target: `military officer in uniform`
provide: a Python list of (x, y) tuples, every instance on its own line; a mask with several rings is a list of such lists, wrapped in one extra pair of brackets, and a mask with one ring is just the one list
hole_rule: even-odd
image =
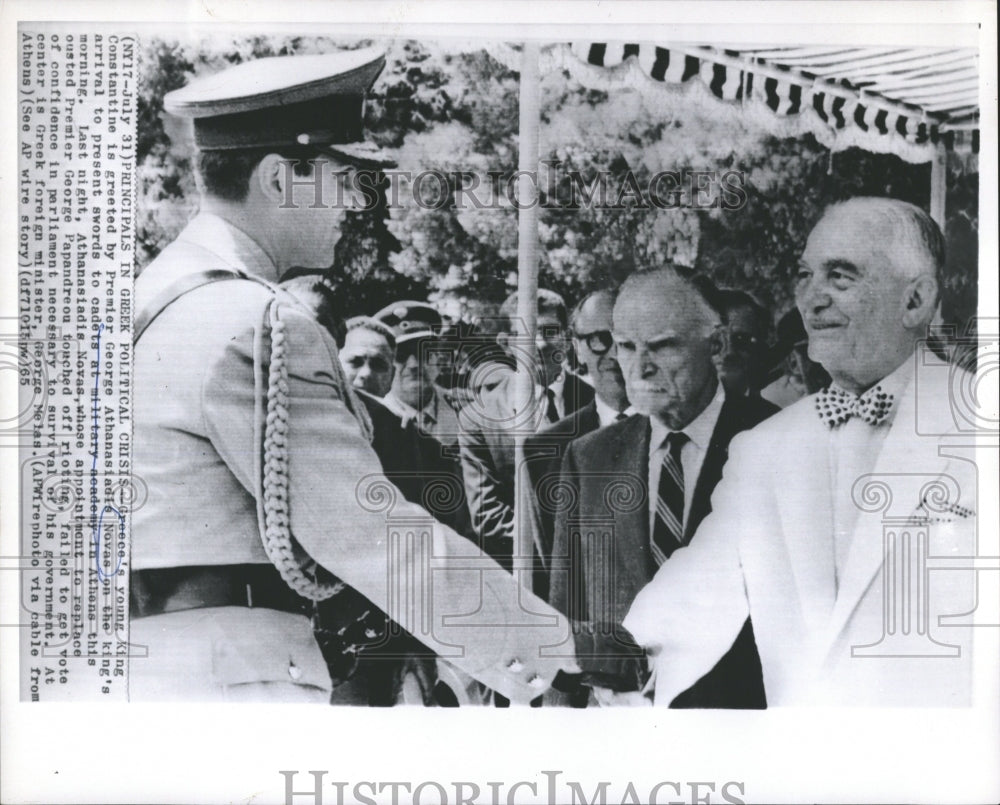
[[(467, 541), (392, 490), (371, 447), (371, 422), (343, 375), (333, 337), (277, 283), (292, 268), (325, 268), (331, 259), (347, 204), (357, 189), (357, 171), (384, 166), (383, 154), (362, 139), (363, 98), (385, 64), (378, 51), (356, 50), (323, 55), (258, 59), (199, 80), (165, 96), (166, 111), (193, 119), (202, 201), (199, 213), (137, 280), (135, 436), (135, 472), (148, 486), (148, 500), (133, 516), (130, 693), (135, 700), (327, 702), (334, 686), (308, 617), (316, 603), (351, 589), (358, 616), (337, 635), (345, 657), (356, 655), (387, 615), (435, 652), (512, 700), (525, 703), (546, 690), (560, 670), (576, 671), (574, 660), (546, 658), (540, 647), (559, 643), (568, 631), (566, 621)], [(406, 540), (394, 530), (390, 516), (408, 521)]]
[(437, 342), (443, 326), (442, 317), (434, 307), (426, 303), (414, 301), (400, 301), (387, 306), (373, 316), (393, 331), (396, 342), (395, 372), (391, 389), (383, 399), (384, 403), (405, 421), (412, 421), (424, 432), (446, 445), (455, 445), (458, 441), (459, 422), (457, 413), (439, 391), (435, 383), (435, 346), (444, 347)]

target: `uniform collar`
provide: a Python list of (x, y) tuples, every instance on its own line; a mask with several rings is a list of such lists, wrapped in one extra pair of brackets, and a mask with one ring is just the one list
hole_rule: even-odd
[(273, 283), (279, 283), (279, 273), (277, 268), (263, 249), (253, 238), (215, 213), (201, 212), (191, 221), (176, 240), (191, 243), (212, 252), (234, 270), (260, 278)]
[(404, 420), (416, 420), (419, 424), (428, 421), (433, 424), (437, 422), (437, 394), (436, 389), (429, 403), (423, 409), (419, 411), (412, 406), (398, 398), (393, 391), (388, 392), (382, 400), (386, 405)]

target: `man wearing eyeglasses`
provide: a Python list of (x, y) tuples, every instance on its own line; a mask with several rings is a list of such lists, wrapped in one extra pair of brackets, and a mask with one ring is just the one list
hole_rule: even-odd
[(555, 501), (561, 461), (567, 445), (576, 438), (626, 418), (634, 412), (629, 405), (621, 369), (618, 363), (611, 330), (615, 293), (605, 288), (584, 296), (570, 315), (570, 329), (579, 361), (587, 369), (595, 391), (594, 399), (586, 405), (526, 439), (525, 454), (533, 492), (531, 500), (534, 505), (536, 530), (536, 548), (541, 561), (534, 580), (534, 592), (544, 597), (549, 587), (550, 558), (553, 544)]
[[(670, 266), (631, 275), (622, 287), (613, 310), (614, 344), (630, 402), (639, 413), (570, 442), (563, 460), (555, 524), (550, 603), (570, 615), (579, 663), (606, 687), (630, 695), (637, 704), (649, 702), (640, 692), (649, 678), (645, 660), (621, 624), (634, 597), (676, 550), (687, 542), (711, 507), (710, 496), (721, 475), (731, 437), (762, 420), (741, 397), (729, 397), (719, 381), (714, 362), (724, 344), (717, 292), (712, 285)], [(763, 685), (749, 621), (728, 654), (710, 672), (674, 700), (675, 707), (763, 708)]]

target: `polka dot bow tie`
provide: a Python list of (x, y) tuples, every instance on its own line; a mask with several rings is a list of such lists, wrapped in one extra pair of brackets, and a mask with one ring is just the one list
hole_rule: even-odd
[(835, 428), (845, 423), (852, 417), (856, 417), (873, 426), (877, 426), (886, 421), (892, 411), (894, 400), (893, 395), (883, 390), (881, 386), (875, 386), (859, 396), (833, 385), (821, 390), (816, 398), (816, 409), (820, 419), (830, 427)]

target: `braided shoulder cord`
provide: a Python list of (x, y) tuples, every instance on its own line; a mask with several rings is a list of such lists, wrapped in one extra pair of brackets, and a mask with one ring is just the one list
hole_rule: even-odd
[(285, 325), (278, 315), (278, 305), (272, 303), (269, 307), (271, 334), (271, 353), (268, 372), (267, 405), (263, 447), (263, 498), (264, 526), (261, 537), (265, 552), (289, 587), (303, 597), (316, 602), (330, 598), (345, 588), (342, 582), (325, 583), (309, 577), (304, 570), (302, 560), (294, 554), (290, 527), (288, 437), (289, 401), (288, 370), (285, 353), (286, 345)]

